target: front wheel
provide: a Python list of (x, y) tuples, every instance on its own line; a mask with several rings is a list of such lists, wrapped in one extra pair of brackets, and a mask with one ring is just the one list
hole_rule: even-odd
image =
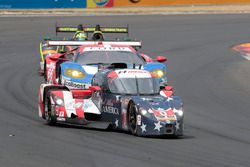
[(134, 135), (137, 135), (137, 128), (138, 130), (137, 123), (137, 113), (135, 104), (132, 102), (131, 102), (129, 106), (128, 115), (128, 123), (130, 132)]
[(54, 108), (51, 103), (50, 95), (48, 92), (48, 94), (45, 101), (45, 118), (48, 124), (50, 125), (54, 125), (56, 124), (56, 120)]

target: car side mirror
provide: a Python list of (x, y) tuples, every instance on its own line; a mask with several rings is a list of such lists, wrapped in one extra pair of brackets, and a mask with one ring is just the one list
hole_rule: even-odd
[(167, 60), (167, 58), (163, 56), (157, 56), (156, 59), (156, 61), (161, 62), (166, 62)]
[(173, 87), (171, 86), (165, 86), (165, 88), (164, 89), (160, 91), (160, 94), (165, 97), (170, 97), (174, 95)]
[(99, 86), (90, 86), (89, 89), (93, 92), (102, 90), (101, 89), (101, 87)]
[(54, 54), (50, 56), (49, 55), (49, 59), (53, 60), (51, 61), (56, 61), (62, 56), (60, 55), (62, 54), (56, 53)]
[(167, 91), (173, 91), (173, 87), (171, 86), (165, 86), (164, 90), (165, 89)]
[(53, 61), (57, 61), (58, 59), (58, 57), (54, 57), (52, 56), (48, 58), (51, 59)]

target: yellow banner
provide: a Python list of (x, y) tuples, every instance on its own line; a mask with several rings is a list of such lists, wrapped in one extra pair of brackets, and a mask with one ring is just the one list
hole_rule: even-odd
[(171, 5), (199, 5), (220, 4), (245, 4), (250, 3), (250, 0), (114, 0), (114, 5), (115, 7), (130, 6), (159, 6), (166, 5), (164, 6)]

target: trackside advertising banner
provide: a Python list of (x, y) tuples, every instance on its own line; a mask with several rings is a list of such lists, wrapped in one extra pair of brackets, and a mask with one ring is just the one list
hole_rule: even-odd
[(8, 8), (19, 9), (33, 9), (60, 8), (100, 8), (113, 7), (114, 1), (115, 0), (0, 0), (0, 9)]
[(242, 4), (246, 3), (244, 4), (250, 3), (250, 0), (114, 0), (114, 6), (117, 7), (134, 6), (159, 6), (176, 5), (196, 5), (201, 4), (199, 5), (206, 4)]
[(116, 0), (87, 0), (87, 8), (106, 8), (113, 7), (114, 1)]
[(206, 4), (250, 4), (250, 0), (0, 0), (0, 9), (36, 9), (57, 8), (103, 8), (118, 7), (139, 6), (158, 6), (179, 5), (196, 5), (201, 4), (199, 5)]
[(18, 9), (35, 9), (52, 8), (86, 8), (87, 4), (86, 5), (86, 0), (0, 0), (0, 9), (11, 9), (9, 8)]

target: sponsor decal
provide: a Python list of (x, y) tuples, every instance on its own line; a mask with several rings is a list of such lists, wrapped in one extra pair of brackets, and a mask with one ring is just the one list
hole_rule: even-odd
[(137, 125), (141, 125), (141, 115), (137, 115)]
[(128, 0), (132, 3), (138, 3), (142, 0)]
[(152, 77), (150, 73), (148, 71), (144, 70), (137, 70), (128, 69), (124, 70), (115, 70), (115, 71), (117, 74), (119, 78), (135, 78), (133, 77), (140, 78), (150, 78)]
[(108, 45), (107, 45), (103, 47), (88, 47), (84, 48), (84, 51), (126, 51), (131, 52), (131, 49), (127, 47), (112, 47)]
[(86, 8), (86, 0), (36, 0), (38, 1), (30, 0), (0, 0), (0, 8), (4, 8), (21, 9), (25, 9), (23, 10), (32, 9), (40, 9), (57, 8)]
[(83, 102), (76, 102), (74, 105), (75, 108), (78, 109), (82, 107), (83, 106)]
[(50, 84), (54, 83), (53, 82), (53, 76), (55, 68), (55, 63), (51, 63), (46, 65), (47, 69), (47, 82)]
[(87, 89), (88, 86), (86, 84), (76, 83), (68, 80), (64, 80), (64, 85), (72, 88), (83, 89)]
[(137, 70), (129, 70), (128, 73), (149, 73), (147, 71)]
[(247, 0), (116, 0), (114, 1), (114, 5), (115, 7), (132, 6), (151, 6), (176, 5), (206, 5), (217, 4), (215, 5), (222, 4), (245, 4), (250, 2)]
[(93, 0), (96, 5), (99, 6), (104, 6), (110, 1), (108, 0)]
[(83, 102), (76, 102), (73, 100), (68, 100), (66, 103), (65, 107), (68, 109), (78, 109), (83, 107)]
[(112, 114), (117, 115), (119, 115), (119, 111), (118, 108), (116, 108), (112, 106), (103, 106), (102, 109), (103, 112)]
[(87, 7), (90, 8), (102, 8), (105, 7), (103, 8), (108, 7), (113, 7), (113, 1), (115, 0), (87, 0)]
[(160, 108), (158, 109), (153, 111), (155, 116), (157, 119), (157, 120), (161, 121), (168, 120), (176, 120), (176, 117), (172, 109), (165, 110)]

